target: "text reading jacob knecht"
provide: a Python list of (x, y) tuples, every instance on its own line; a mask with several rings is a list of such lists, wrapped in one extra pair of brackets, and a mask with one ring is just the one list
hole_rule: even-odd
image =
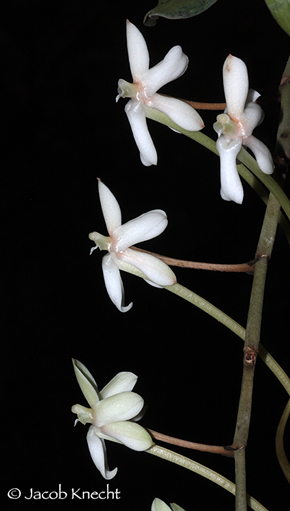
[(25, 492), (19, 488), (15, 487), (10, 489), (7, 493), (8, 498), (14, 500), (22, 499), (25, 500), (95, 500), (117, 500), (121, 498), (121, 493), (119, 489), (111, 490), (108, 483), (106, 486), (106, 489), (99, 491), (86, 491), (80, 488), (71, 488), (70, 490), (66, 490), (62, 489), (62, 485), (60, 483), (57, 490), (46, 490), (42, 491), (32, 488), (31, 488)]

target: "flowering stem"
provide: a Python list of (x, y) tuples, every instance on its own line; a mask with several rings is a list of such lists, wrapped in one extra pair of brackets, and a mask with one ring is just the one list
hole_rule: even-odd
[(147, 253), (156, 257), (160, 259), (168, 265), (173, 266), (187, 268), (207, 270), (213, 271), (230, 272), (242, 272), (253, 273), (254, 265), (257, 260), (253, 260), (246, 263), (236, 264), (223, 264), (209, 263), (199, 262), (177, 259), (165, 256), (148, 251), (132, 246), (130, 248), (138, 251)]
[[(146, 451), (144, 451), (148, 453), (168, 461), (176, 464), (194, 472), (210, 480), (223, 488), (234, 495), (235, 493), (235, 485), (230, 481), (221, 475), (210, 469), (192, 460), (160, 446), (154, 445)], [(249, 507), (255, 511), (268, 511), (265, 507), (252, 497), (249, 495), (247, 495), (247, 502)]]
[(146, 428), (146, 429), (154, 440), (159, 440), (163, 442), (194, 450), (218, 454), (221, 454), (225, 456), (232, 457), (234, 456), (232, 448), (227, 446), (221, 446), (202, 444), (184, 440), (166, 435), (155, 431), (151, 429)]
[(234, 453), (235, 458), (236, 476), (236, 511), (246, 511), (247, 507), (246, 486), (245, 452), (249, 431), (251, 413), (254, 375), (256, 360), (259, 348), (260, 334), (262, 313), (264, 292), (268, 262), (272, 253), (278, 221), (280, 209), (280, 204), (271, 193), (270, 195), (258, 244), (256, 255), (259, 259), (255, 266), (253, 283), (247, 322), (244, 350), (243, 371), (241, 390), (235, 433), (233, 443), (233, 447), (237, 449)]

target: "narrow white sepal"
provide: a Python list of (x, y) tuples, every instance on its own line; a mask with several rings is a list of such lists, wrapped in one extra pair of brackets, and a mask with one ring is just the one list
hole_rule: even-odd
[(88, 431), (87, 436), (87, 441), (89, 450), (93, 461), (95, 465), (105, 479), (109, 480), (113, 478), (116, 474), (118, 469), (116, 467), (113, 471), (108, 470), (105, 442), (97, 436), (95, 427), (91, 426)]
[(244, 62), (240, 59), (231, 55), (229, 55), (225, 61), (223, 68), (223, 80), (226, 103), (227, 103), (227, 114), (231, 117), (236, 117), (242, 114), (244, 110), (249, 88), (248, 75), (247, 68)]
[(259, 167), (264, 173), (269, 175), (273, 173), (274, 167), (272, 156), (269, 150), (265, 144), (252, 135), (243, 141), (243, 144), (249, 148), (254, 154), (257, 161)]
[(125, 112), (128, 118), (135, 141), (138, 148), (140, 152), (140, 156), (142, 163), (146, 166), (157, 165), (157, 153), (151, 137), (147, 126), (145, 113), (141, 103), (137, 101), (129, 100), (125, 107)]
[[(93, 424), (97, 427), (101, 427), (112, 422), (123, 421), (130, 420), (140, 413), (144, 405), (144, 401), (141, 396), (131, 391), (132, 392), (124, 392), (113, 395), (99, 402), (93, 411)], [(103, 428), (103, 432), (107, 434), (107, 433)]]
[(167, 264), (160, 259), (150, 254), (131, 249), (127, 249), (119, 254), (119, 259), (133, 266), (138, 268), (151, 282), (146, 281), (156, 287), (163, 286), (168, 286), (172, 285), (176, 283), (176, 276)]
[(182, 75), (186, 70), (188, 66), (188, 58), (183, 52), (181, 46), (175, 46), (170, 49), (162, 61), (157, 64), (146, 72), (142, 77), (142, 84), (145, 84), (145, 91), (147, 96), (150, 97), (151, 96), (164, 85), (176, 79)]
[(113, 248), (118, 252), (122, 251), (135, 244), (154, 238), (162, 233), (167, 226), (168, 222), (166, 213), (161, 210), (153, 210), (139, 216), (139, 217), (127, 222), (114, 231)]
[(137, 377), (134, 373), (130, 372), (120, 372), (99, 392), (100, 398), (103, 399), (119, 393), (127, 391), (131, 391), (134, 387), (137, 381)]
[(139, 80), (141, 75), (147, 71), (149, 67), (149, 55), (147, 45), (145, 39), (141, 33), (134, 24), (133, 25), (128, 19), (126, 24), (127, 34), (127, 43), (129, 62), (131, 73), (134, 81)]
[[(184, 129), (190, 131), (197, 131), (201, 130), (205, 126), (201, 117), (195, 109), (185, 102), (174, 98), (165, 96), (158, 94), (154, 94), (151, 100), (152, 107), (157, 109), (164, 113), (174, 122), (179, 126)], [(145, 111), (146, 114), (146, 108)]]
[(153, 444), (152, 438), (150, 436), (144, 428), (138, 424), (131, 422), (126, 421), (126, 422), (121, 421), (119, 422), (111, 423), (106, 425), (102, 429), (106, 434), (116, 439), (121, 442), (128, 447), (134, 450), (139, 451), (143, 451), (149, 449)]
[(98, 188), (101, 206), (106, 225), (108, 233), (111, 234), (115, 229), (121, 225), (121, 211), (118, 202), (115, 197), (106, 185), (99, 179), (98, 182)]
[(224, 200), (233, 201), (239, 204), (241, 204), (243, 200), (243, 189), (236, 165), (236, 157), (240, 150), (242, 143), (241, 139), (228, 140), (223, 134), (217, 141), (216, 146), (220, 156), (220, 168), (221, 190), (221, 196)]
[(92, 409), (99, 401), (97, 390), (97, 385), (93, 377), (86, 367), (77, 360), (73, 360), (73, 366), (76, 377), (83, 394), (86, 400), (89, 404)]
[(102, 258), (102, 267), (105, 284), (108, 293), (110, 298), (119, 311), (123, 312), (127, 312), (133, 306), (132, 302), (127, 306), (123, 306), (124, 300), (124, 289), (123, 284), (118, 266), (115, 263), (111, 254), (108, 254)]
[(98, 391), (98, 387), (96, 381), (91, 373), (84, 364), (82, 364), (79, 360), (75, 359), (72, 359), (74, 368), (76, 367), (77, 368), (81, 371), (92, 384), (96, 391)]

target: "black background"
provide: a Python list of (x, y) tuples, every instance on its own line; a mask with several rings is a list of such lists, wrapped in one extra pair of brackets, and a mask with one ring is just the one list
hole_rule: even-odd
[[(155, 27), (143, 27), (142, 19), (155, 2), (111, 2), (91, 1), (27, 2), (12, 0), (3, 5), (0, 26), (2, 214), (2, 317), (2, 464), (5, 470), (2, 500), (15, 509), (45, 505), (44, 501), (8, 500), (7, 491), (15, 486), (28, 496), (30, 487), (40, 492), (57, 490), (59, 484), (70, 494), (72, 488), (88, 491), (103, 491), (107, 484), (91, 462), (85, 439), (87, 427), (76, 425), (70, 409), (74, 403), (86, 404), (74, 376), (70, 357), (77, 358), (89, 368), (101, 388), (119, 371), (133, 371), (139, 378), (135, 389), (149, 405), (142, 424), (158, 431), (197, 442), (224, 445), (232, 443), (240, 389), (243, 345), (240, 339), (201, 311), (164, 290), (155, 289), (131, 275), (123, 274), (127, 302), (134, 301), (133, 310), (123, 315), (111, 304), (104, 286), (101, 268), (101, 255), (97, 250), (90, 258), (88, 233), (94, 230), (106, 234), (98, 198), (96, 177), (100, 177), (117, 197), (125, 222), (155, 207), (166, 210), (170, 223), (162, 236), (142, 244), (143, 248), (175, 257), (199, 261), (233, 263), (253, 259), (266, 207), (245, 182), (243, 206), (221, 200), (219, 193), (219, 159), (194, 142), (152, 122), (147, 122), (158, 153), (158, 167), (143, 167), (124, 112), (124, 100), (115, 105), (118, 78), (131, 80), (126, 49), (125, 18), (134, 23), (146, 37), (152, 65), (160, 61), (171, 47), (179, 43), (189, 58), (189, 69), (180, 79), (165, 86), (164, 93), (197, 101), (224, 101), (221, 69), (229, 52), (243, 59), (248, 66), (250, 85), (266, 97), (275, 95), (288, 56), (290, 39), (276, 24), (262, 0), (252, 2), (219, 0), (211, 9), (193, 19), (174, 21), (160, 19)], [(118, 474), (110, 483), (110, 489), (121, 491), (121, 500), (61, 500), (91, 509), (149, 510), (154, 497), (179, 504), (187, 510), (234, 509), (234, 496), (199, 476), (147, 454), (135, 452), (114, 443), (107, 443), (110, 470), (118, 466)], [(289, 487), (275, 456), (275, 432), (287, 400), (286, 391), (259, 359), (256, 370), (252, 421), (247, 453), (248, 491), (270, 510), (289, 510)], [(261, 342), (289, 374), (290, 370), (288, 322), (289, 298), (289, 248), (279, 228), (267, 279)], [(175, 270), (179, 282), (207, 299), (245, 327), (252, 279), (251, 275), (210, 273), (183, 269)], [(264, 107), (266, 119), (254, 132), (274, 151), (279, 107), (271, 102)], [(234, 480), (234, 464), (230, 458), (175, 449)], [(206, 125), (204, 132), (214, 138), (215, 112), (201, 112)], [(289, 454), (289, 426), (285, 433), (285, 447)]]

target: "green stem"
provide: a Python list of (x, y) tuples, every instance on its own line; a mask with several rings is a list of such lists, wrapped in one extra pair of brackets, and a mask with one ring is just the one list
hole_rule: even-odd
[[(154, 447), (149, 448), (146, 452), (153, 455), (183, 467), (210, 480), (221, 487), (234, 495), (235, 493), (235, 485), (230, 481), (221, 475), (210, 469), (192, 460), (177, 453), (157, 445), (152, 446)], [(256, 511), (267, 511), (267, 509), (255, 499), (249, 495), (247, 495), (247, 502), (250, 508)]]
[(235, 333), (238, 336), (243, 339), (245, 334), (245, 329), (230, 317), (223, 312), (212, 304), (192, 291), (181, 285), (177, 283), (175, 285), (164, 287), (169, 291), (179, 296), (197, 307), (201, 309)]

